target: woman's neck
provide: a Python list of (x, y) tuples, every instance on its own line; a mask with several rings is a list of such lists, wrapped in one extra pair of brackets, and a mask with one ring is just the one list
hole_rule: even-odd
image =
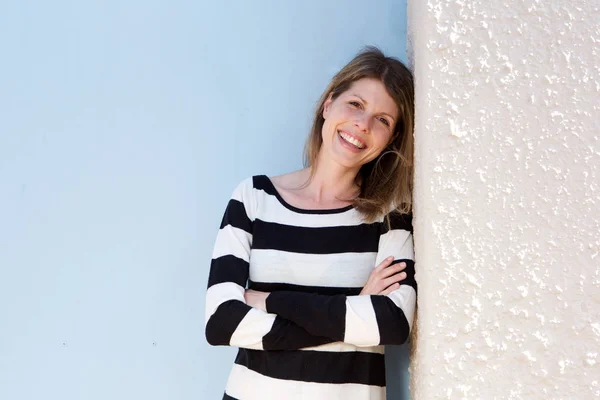
[(312, 172), (312, 178), (308, 181), (305, 189), (314, 202), (321, 203), (326, 203), (335, 200), (342, 200), (349, 201), (358, 195), (359, 189), (356, 183), (356, 177), (358, 170), (349, 169), (328, 160), (321, 160), (314, 166), (307, 169), (307, 179), (310, 178)]

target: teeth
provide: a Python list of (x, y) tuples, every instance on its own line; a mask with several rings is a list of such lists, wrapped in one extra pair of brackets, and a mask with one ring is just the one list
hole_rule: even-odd
[(346, 141), (352, 144), (358, 148), (361, 149), (365, 146), (361, 143), (361, 142), (349, 135), (343, 132), (339, 132), (339, 135)]

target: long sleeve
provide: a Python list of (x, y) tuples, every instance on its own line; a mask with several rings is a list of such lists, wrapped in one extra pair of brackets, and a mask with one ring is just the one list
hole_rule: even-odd
[(244, 294), (249, 275), (250, 250), (252, 242), (253, 212), (256, 205), (252, 190), (252, 181), (248, 179), (240, 184), (234, 192), (224, 214), (216, 240), (212, 257), (206, 297), (205, 322), (205, 333), (207, 341), (212, 345), (226, 345), (251, 349), (270, 350), (292, 350), (334, 342), (330, 338), (313, 335), (291, 321), (273, 314), (269, 314), (249, 306), (245, 303)]
[(271, 293), (267, 299), (267, 311), (293, 322), (304, 328), (313, 335), (326, 337), (358, 346), (367, 346), (393, 344), (403, 344), (408, 338), (411, 330), (416, 300), (417, 287), (415, 277), (411, 215), (390, 214), (390, 227), (383, 223), (378, 249), (376, 265), (389, 256), (394, 256), (394, 263), (405, 262), (407, 278), (401, 282), (401, 286), (387, 296), (375, 295), (360, 295), (356, 296), (336, 295), (332, 296), (284, 291)]

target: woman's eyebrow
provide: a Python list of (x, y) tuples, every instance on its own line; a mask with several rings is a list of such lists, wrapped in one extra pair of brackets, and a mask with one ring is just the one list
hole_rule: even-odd
[[(351, 93), (351, 96), (354, 96), (359, 98), (364, 104), (368, 104), (368, 102), (363, 98), (359, 95), (355, 93)], [(395, 118), (390, 114), (386, 112), (382, 112), (382, 114), (387, 116), (393, 120), (391, 121), (395, 121)]]
[(368, 102), (359, 95), (354, 93), (351, 94), (351, 95), (359, 98), (363, 103), (368, 104)]

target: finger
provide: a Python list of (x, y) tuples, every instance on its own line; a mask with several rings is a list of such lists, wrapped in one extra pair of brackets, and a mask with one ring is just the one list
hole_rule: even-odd
[(393, 256), (389, 256), (376, 266), (375, 270), (380, 271), (384, 269), (390, 265), (393, 262), (394, 258)]
[(380, 276), (382, 279), (390, 276), (404, 270), (406, 267), (406, 263), (404, 262), (400, 262), (402, 263), (395, 264), (388, 267), (381, 271)]
[(405, 279), (406, 278), (406, 274), (405, 272), (401, 272), (383, 280), (384, 287), (388, 287), (388, 286), (401, 281)]
[(387, 295), (389, 294), (400, 287), (401, 286), (397, 283), (393, 284), (386, 289), (379, 294), (381, 295)]
[(394, 264), (390, 267), (397, 267), (399, 271), (401, 271), (405, 269), (407, 267), (406, 262), (402, 261), (402, 262), (395, 264)]

